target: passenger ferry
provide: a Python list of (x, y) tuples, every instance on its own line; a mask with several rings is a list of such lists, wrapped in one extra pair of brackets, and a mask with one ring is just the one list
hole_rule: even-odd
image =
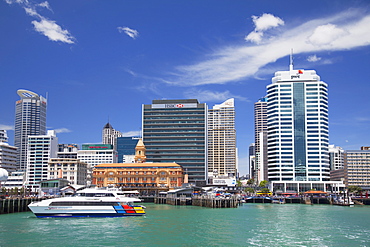
[(135, 216), (145, 215), (145, 207), (140, 205), (132, 205), (136, 202), (141, 202), (140, 198), (128, 197), (123, 191), (102, 189), (92, 189), (88, 188), (77, 192), (74, 196), (49, 199), (37, 202), (33, 202), (27, 206), (31, 209), (30, 210), (39, 218), (48, 217), (112, 217)]

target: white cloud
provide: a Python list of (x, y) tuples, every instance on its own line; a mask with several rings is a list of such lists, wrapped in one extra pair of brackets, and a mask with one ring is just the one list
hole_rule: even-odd
[(129, 36), (130, 37), (134, 39), (136, 39), (138, 37), (139, 33), (137, 30), (132, 29), (128, 27), (118, 27), (119, 32), (123, 32)]
[(321, 57), (317, 57), (316, 54), (314, 55), (312, 55), (307, 58), (307, 61), (310, 62), (316, 62), (321, 60)]
[(58, 133), (67, 133), (72, 132), (72, 131), (66, 128), (58, 128), (60, 129), (55, 129), (55, 132)]
[[(208, 55), (207, 59), (193, 64), (178, 66), (172, 78), (165, 81), (170, 84), (187, 86), (211, 84), (223, 84), (242, 80), (253, 76), (267, 65), (289, 55), (292, 48), (295, 54), (306, 53), (316, 53), (326, 51), (334, 51), (347, 50), (363, 46), (370, 46), (370, 15), (359, 14), (355, 11), (349, 11), (340, 13), (336, 15), (321, 19), (312, 20), (282, 32), (278, 36), (259, 45), (247, 45), (223, 47)], [(327, 26), (328, 22), (336, 26), (331, 28), (332, 32), (327, 36), (332, 37), (319, 40), (315, 35), (321, 30), (320, 26)], [(342, 32), (337, 30), (348, 30)]]
[(43, 2), (39, 4), (38, 5), (38, 6), (43, 7), (51, 11), (52, 11), (50, 4), (46, 1), (44, 2)]
[(329, 45), (333, 43), (334, 41), (347, 34), (349, 33), (344, 30), (345, 29), (339, 28), (335, 25), (331, 24), (326, 24), (328, 25), (323, 25), (319, 26), (315, 29), (313, 33), (308, 39), (308, 41), (314, 45), (318, 46)]
[(53, 41), (60, 41), (65, 43), (72, 44), (74, 43), (74, 39), (70, 34), (68, 30), (64, 30), (57, 24), (53, 21), (45, 19), (41, 19), (40, 21), (31, 21), (34, 26), (35, 30), (41, 33)]
[(264, 32), (265, 31), (269, 29), (277, 27), (280, 25), (284, 25), (284, 21), (278, 17), (276, 17), (271, 14), (264, 13), (261, 17), (256, 16), (252, 16), (252, 17), (255, 27), (254, 31), (248, 34), (245, 38), (246, 41), (250, 41), (257, 44), (261, 43)]
[(193, 98), (197, 99), (202, 102), (217, 102), (221, 103), (226, 100), (231, 98), (235, 98), (240, 100), (243, 101), (249, 101), (248, 99), (244, 97), (231, 94), (229, 91), (219, 92), (207, 90), (194, 89), (194, 88), (184, 92), (185, 99), (186, 98)]
[(8, 125), (0, 124), (0, 130), (14, 130), (14, 126), (12, 125)]
[(123, 137), (130, 137), (137, 136), (141, 136), (141, 132), (140, 130), (138, 131), (131, 131), (122, 133)]
[(41, 15), (36, 11), (36, 7), (41, 7), (46, 8), (52, 11), (52, 10), (48, 2), (46, 1), (39, 4), (32, 3), (27, 0), (4, 0), (9, 4), (16, 3), (23, 7), (27, 15), (37, 18), (39, 20), (34, 20), (31, 22), (34, 26), (35, 30), (49, 38), (49, 40), (54, 41), (58, 41), (70, 44), (73, 44), (75, 39), (69, 32), (68, 30), (64, 30), (54, 21), (50, 20), (45, 17)]

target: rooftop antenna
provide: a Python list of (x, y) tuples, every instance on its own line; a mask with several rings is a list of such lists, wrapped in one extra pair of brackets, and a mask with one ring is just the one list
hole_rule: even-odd
[(291, 72), (293, 69), (293, 49), (291, 49), (290, 60), (290, 65), (289, 68)]

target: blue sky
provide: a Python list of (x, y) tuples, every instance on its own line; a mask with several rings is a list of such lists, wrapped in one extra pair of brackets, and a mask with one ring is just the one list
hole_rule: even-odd
[(48, 97), (47, 127), (58, 131), (59, 143), (101, 143), (101, 131), (108, 119), (114, 128), (129, 135), (139, 134), (141, 126), (141, 104), (151, 104), (152, 99), (172, 99), (195, 98), (210, 107), (234, 96), (236, 107), (236, 123), (241, 175), (247, 173), (248, 145), (254, 141), (253, 103), (265, 95), (265, 89), (276, 71), (289, 69), (289, 51), (294, 51), (294, 68), (299, 69), (314, 69), (329, 86), (329, 103), (330, 143), (348, 149), (358, 149), (362, 146), (370, 145), (370, 78), (370, 1), (324, 0), (299, 1), (253, 0), (213, 1), (181, 0), (134, 1), (120, 0), (71, 0), (55, 1), (0, 0), (0, 86), (1, 90), (0, 129), (6, 129), (13, 144), (15, 101), (19, 99), (16, 90), (27, 89)]

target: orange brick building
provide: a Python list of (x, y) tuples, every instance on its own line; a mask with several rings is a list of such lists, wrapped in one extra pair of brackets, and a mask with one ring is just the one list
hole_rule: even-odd
[(134, 189), (139, 191), (143, 194), (156, 194), (160, 191), (167, 191), (176, 187), (181, 187), (184, 181), (184, 175), (183, 168), (179, 165), (175, 163), (145, 163), (146, 158), (145, 155), (145, 147), (141, 139), (140, 139), (135, 149), (135, 163), (124, 163), (102, 164), (96, 165), (93, 170), (93, 179), (92, 183), (100, 187), (104, 187), (111, 186), (120, 187), (124, 190), (132, 190)]

